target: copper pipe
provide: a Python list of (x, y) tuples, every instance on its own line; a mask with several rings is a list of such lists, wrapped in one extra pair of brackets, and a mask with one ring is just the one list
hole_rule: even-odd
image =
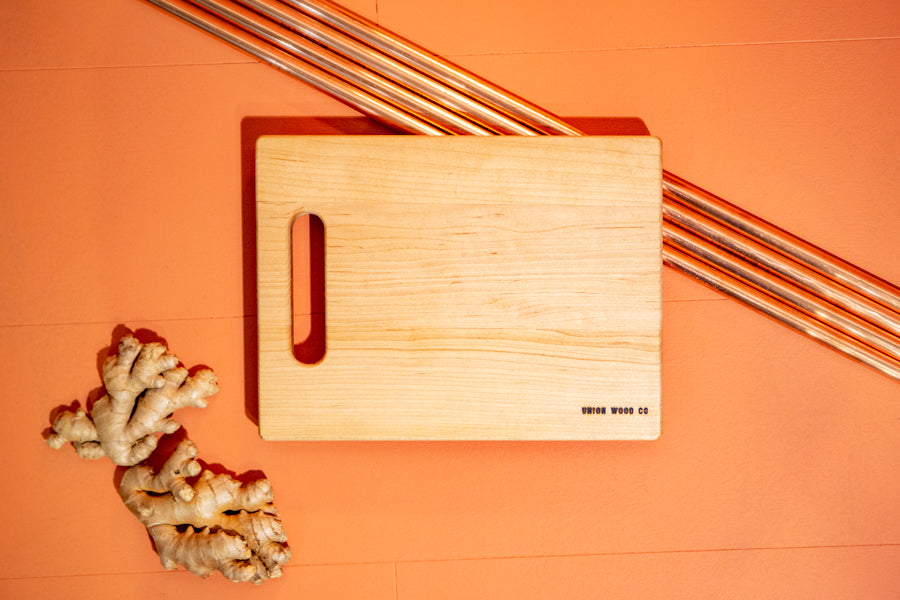
[(854, 338), (823, 323), (788, 305), (775, 302), (767, 295), (741, 281), (678, 249), (670, 246), (663, 251), (666, 264), (700, 281), (713, 288), (833, 349), (838, 351), (900, 382), (900, 368), (897, 361), (889, 357)]
[(740, 280), (777, 300), (779, 304), (788, 305), (814, 319), (857, 339), (894, 359), (900, 364), (900, 339), (847, 312), (835, 307), (803, 289), (731, 254), (686, 230), (671, 226), (664, 229), (664, 239), (679, 249)]
[(757, 241), (738, 234), (717, 222), (669, 198), (662, 208), (665, 219), (739, 256), (753, 265), (760, 266), (799, 286), (820, 298), (826, 298), (835, 305), (894, 335), (900, 336), (900, 316), (877, 303), (828, 278), (821, 277), (819, 273), (793, 261), (785, 260), (783, 256)]
[(432, 125), (454, 134), (492, 136), (492, 132), (446, 109), (442, 106), (413, 93), (389, 80), (366, 69), (351, 61), (297, 35), (267, 20), (258, 14), (227, 0), (191, 0), (194, 4), (272, 44), (300, 59), (382, 99), (390, 104), (398, 107)]
[(440, 82), (386, 55), (379, 52), (342, 32), (288, 7), (277, 0), (236, 0), (241, 4), (267, 17), (322, 47), (330, 50), (432, 101), (436, 104), (466, 117), (497, 134), (516, 135), (538, 135), (535, 131)]
[(663, 188), (668, 195), (680, 202), (702, 212), (735, 230), (758, 240), (762, 243), (824, 276), (849, 288), (894, 311), (895, 316), (900, 309), (900, 288), (873, 275), (811, 244), (668, 172), (664, 172)]
[(416, 69), (495, 109), (545, 133), (565, 135), (581, 135), (579, 131), (543, 109), (475, 75), (421, 47), (328, 0), (281, 0), (286, 4), (363, 42), (376, 50)]
[(147, 1), (227, 42), (270, 65), (334, 97), (364, 114), (407, 133), (430, 135), (443, 135), (441, 130), (361, 90), (326, 72), (283, 52), (261, 43), (257, 38), (202, 10), (181, 0), (147, 0)]

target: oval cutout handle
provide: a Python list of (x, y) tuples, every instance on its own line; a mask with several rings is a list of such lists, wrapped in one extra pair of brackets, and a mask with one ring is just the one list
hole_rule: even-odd
[(293, 221), (291, 230), (292, 316), (293, 355), (303, 365), (316, 365), (324, 359), (327, 350), (326, 345), (325, 265), (325, 228), (322, 219), (314, 214), (299, 214)]

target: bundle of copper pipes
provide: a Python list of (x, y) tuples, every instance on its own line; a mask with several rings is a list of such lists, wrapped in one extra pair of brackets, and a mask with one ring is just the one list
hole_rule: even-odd
[[(150, 2), (400, 132), (429, 135), (585, 135), (561, 119), (361, 17), (327, 0), (149, 0)], [(663, 172), (663, 258), (665, 263), (845, 354), (900, 381), (900, 289), (671, 174)]]

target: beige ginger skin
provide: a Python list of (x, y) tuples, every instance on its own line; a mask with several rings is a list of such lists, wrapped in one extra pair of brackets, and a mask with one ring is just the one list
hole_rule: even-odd
[(218, 392), (216, 377), (210, 369), (202, 369), (192, 376), (160, 342), (143, 344), (130, 335), (120, 341), (117, 354), (106, 359), (102, 370), (106, 394), (94, 404), (89, 414), (83, 409), (63, 411), (54, 421), (47, 443), (57, 450), (70, 441), (80, 457), (96, 459), (106, 456), (117, 465), (131, 467), (123, 474), (118, 493), (128, 508), (148, 530), (163, 564), (169, 570), (180, 565), (203, 578), (218, 570), (229, 580), (258, 584), (281, 575), (283, 566), (292, 553), (273, 502), (272, 488), (268, 480), (262, 478), (244, 484), (228, 474), (217, 474), (203, 469), (198, 461), (196, 444), (186, 438), (180, 443), (157, 472), (144, 462), (157, 448), (159, 436), (177, 431), (181, 425), (171, 417), (176, 410), (186, 407), (205, 408), (208, 397)]
[(119, 344), (117, 356), (108, 357), (103, 366), (103, 377), (107, 394), (95, 403), (89, 416), (81, 409), (61, 413), (53, 423), (53, 434), (46, 440), (50, 446), (58, 449), (71, 441), (77, 453), (84, 458), (95, 459), (106, 456), (117, 465), (132, 466), (144, 460), (156, 449), (158, 434), (174, 433), (181, 425), (169, 416), (182, 407), (206, 407), (208, 398), (219, 390), (216, 378), (212, 370), (204, 369), (189, 377), (187, 369), (178, 366), (178, 358), (166, 352), (166, 347), (159, 343), (142, 344), (132, 336), (126, 336)]
[[(146, 526), (167, 569), (174, 569), (180, 564), (196, 575), (204, 577), (219, 569), (229, 580), (259, 583), (281, 575), (281, 566), (290, 558), (290, 549), (284, 544), (287, 540), (274, 506), (271, 484), (264, 478), (244, 484), (226, 474), (216, 474), (203, 469), (195, 459), (198, 450), (192, 441), (183, 440), (157, 474), (145, 464), (131, 467), (124, 475), (119, 487), (119, 495), (131, 512)], [(193, 486), (185, 480), (199, 474), (199, 478)]]

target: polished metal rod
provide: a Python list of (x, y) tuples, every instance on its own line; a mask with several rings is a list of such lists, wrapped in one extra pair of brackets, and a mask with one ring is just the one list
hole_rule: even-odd
[(442, 58), (422, 47), (383, 28), (369, 20), (328, 0), (281, 0), (286, 4), (363, 42), (375, 49), (399, 61), (412, 66), (437, 80), (445, 82), (459, 91), (479, 100), (522, 122), (527, 123), (546, 133), (565, 135), (581, 135), (579, 131), (545, 110), (521, 98)]
[(276, 0), (236, 0), (241, 4), (267, 17), (307, 39), (386, 78), (433, 101), (439, 106), (447, 108), (470, 119), (497, 134), (516, 135), (539, 135), (534, 130), (475, 100), (440, 81), (434, 79), (387, 55), (382, 53), (359, 41)]
[(334, 97), (364, 114), (407, 133), (430, 135), (444, 135), (443, 131), (402, 110), (383, 101), (362, 90), (352, 87), (341, 79), (281, 51), (261, 43), (258, 39), (197, 7), (182, 0), (147, 0), (147, 1), (229, 43), (262, 61)]
[(837, 307), (775, 275), (732, 254), (686, 230), (670, 226), (664, 232), (664, 238), (681, 250), (747, 283), (784, 304), (791, 306), (812, 318), (843, 332), (884, 353), (900, 362), (900, 339)]
[(696, 186), (668, 172), (664, 172), (663, 183), (664, 192), (669, 196), (715, 219), (736, 231), (754, 238), (785, 256), (889, 308), (896, 314), (900, 311), (900, 288), (833, 255)]
[(773, 302), (771, 297), (761, 292), (753, 286), (747, 284), (672, 246), (666, 248), (665, 255), (666, 264), (697, 280), (790, 327), (900, 382), (900, 364), (893, 359), (841, 331), (824, 324), (820, 321), (783, 303)]
[(492, 135), (492, 132), (446, 109), (442, 106), (408, 90), (381, 76), (361, 67), (357, 64), (318, 45), (268, 20), (262, 16), (228, 0), (190, 0), (195, 4), (260, 38), (262, 40), (273, 44), (282, 50), (323, 70), (398, 107), (428, 123), (454, 134), (483, 135)]
[(900, 336), (900, 315), (843, 285), (821, 275), (800, 263), (784, 259), (783, 255), (753, 239), (742, 235), (736, 235), (734, 231), (675, 200), (664, 203), (663, 209), (665, 220), (677, 224), (698, 236), (719, 246), (739, 256), (753, 265), (759, 266), (779, 275), (786, 280), (821, 298), (826, 298), (836, 306), (847, 311), (896, 336)]

